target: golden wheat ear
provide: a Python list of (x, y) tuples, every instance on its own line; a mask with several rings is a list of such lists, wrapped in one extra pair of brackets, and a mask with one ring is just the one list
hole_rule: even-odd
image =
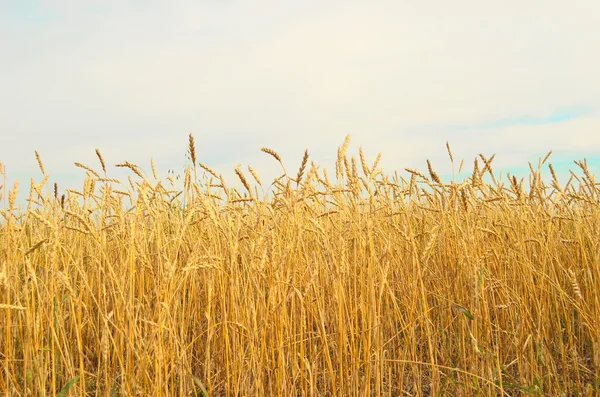
[(195, 144), (194, 139), (192, 134), (190, 133), (189, 135), (188, 148), (190, 155), (191, 160), (194, 165), (195, 168), (196, 164), (196, 155)]
[(101, 164), (102, 169), (105, 175), (106, 175), (106, 164), (102, 155), (99, 149), (95, 149), (95, 152)]
[(47, 175), (46, 174), (43, 163), (39, 154), (37, 150), (35, 152), (35, 156), (38, 163), (40, 169), (43, 175)]
[(278, 153), (271, 149), (264, 147), (262, 147), (261, 150), (262, 151), (270, 155), (276, 159), (280, 164), (285, 174), (286, 176), (287, 174), (287, 173), (284, 166), (282, 162), (281, 156)]
[(309, 157), (308, 150), (305, 150), (305, 151), (301, 165), (301, 166), (298, 172), (296, 179), (297, 184), (300, 184), (302, 178), (307, 164), (308, 158)]
[(262, 149), (260, 150), (264, 152), (268, 154), (269, 154), (274, 157), (277, 161), (281, 162), (281, 158), (279, 154), (273, 150), (265, 147), (261, 148)]

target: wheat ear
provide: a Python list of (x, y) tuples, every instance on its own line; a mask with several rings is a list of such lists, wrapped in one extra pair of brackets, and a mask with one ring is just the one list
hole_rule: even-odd
[(41, 158), (37, 150), (35, 152), (36, 159), (38, 163), (40, 169), (44, 175), (46, 175), (43, 163), (42, 162)]
[(95, 149), (96, 154), (101, 164), (102, 169), (105, 174), (106, 174), (106, 167), (105, 162), (99, 150), (100, 149)]
[(301, 166), (298, 172), (296, 180), (297, 184), (300, 184), (302, 178), (307, 164), (308, 158), (309, 157), (308, 150), (305, 150), (305, 151), (301, 165)]

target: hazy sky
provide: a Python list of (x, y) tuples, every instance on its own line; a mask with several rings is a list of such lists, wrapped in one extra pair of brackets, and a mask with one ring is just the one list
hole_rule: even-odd
[(350, 155), (362, 145), (371, 162), (382, 151), (382, 164), (389, 173), (409, 167), (425, 170), (428, 158), (441, 175), (450, 171), (445, 144), (449, 140), (456, 158), (464, 158), (470, 172), (475, 155), (496, 153), (495, 168), (516, 173), (528, 171), (528, 163), (553, 150), (552, 162), (558, 167), (575, 168), (571, 160), (587, 157), (593, 173), (600, 169), (600, 1), (515, 1), (491, 2), (469, 1), (404, 2), (396, 1), (247, 1), (225, 0), (197, 1), (0, 1), (0, 160), (4, 163), (10, 180), (21, 179), (21, 189), (28, 191), (31, 176), (41, 180), (33, 150), (39, 151), (53, 182), (79, 188), (86, 172), (72, 165), (76, 161), (100, 168), (93, 149), (100, 148), (110, 166), (109, 175), (125, 175), (113, 165), (128, 160), (148, 170), (151, 156), (164, 177), (168, 169), (183, 170), (188, 134), (196, 136), (198, 158), (232, 181), (235, 164), (252, 165), (267, 179), (278, 174), (277, 163), (259, 150), (263, 145), (280, 152), (289, 171), (295, 173), (305, 148), (309, 150), (311, 159), (332, 171), (336, 151), (347, 133), (353, 136)]

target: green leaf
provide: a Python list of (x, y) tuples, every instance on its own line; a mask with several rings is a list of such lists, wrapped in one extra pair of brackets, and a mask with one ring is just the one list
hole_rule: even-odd
[(58, 394), (57, 397), (63, 397), (67, 395), (68, 391), (80, 378), (80, 376), (75, 376), (75, 377), (68, 381)]
[(457, 304), (453, 304), (452, 307), (460, 312), (464, 315), (470, 320), (474, 320), (474, 316), (464, 307)]
[(206, 389), (201, 380), (197, 377), (193, 375), (191, 375), (192, 378), (197, 387), (199, 388), (202, 393), (203, 396), (205, 397), (209, 397), (209, 395)]
[(111, 388), (110, 392), (110, 396), (112, 397), (116, 397), (117, 395), (117, 386), (116, 381)]

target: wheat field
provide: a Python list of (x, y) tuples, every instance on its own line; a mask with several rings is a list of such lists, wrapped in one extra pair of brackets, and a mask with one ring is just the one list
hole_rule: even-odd
[[(591, 396), (600, 394), (600, 187), (584, 161), (578, 161), (568, 183), (561, 186), (547, 156), (530, 169), (529, 180), (499, 177), (492, 168), (493, 159), (480, 154), (466, 180), (444, 183), (428, 162), (428, 170), (405, 169), (407, 178), (386, 175), (378, 166), (381, 155), (371, 163), (360, 150), (356, 156), (348, 156), (349, 135), (339, 149), (334, 176), (314, 165), (306, 151), (298, 171), (289, 174), (279, 153), (269, 148), (261, 149), (282, 172), (279, 178), (266, 184), (252, 167), (235, 169), (241, 188), (228, 187), (222, 175), (197, 160), (192, 134), (187, 145), (191, 162), (185, 171), (182, 189), (175, 189), (173, 177), (160, 181), (153, 162), (149, 173), (131, 162), (116, 165), (132, 171), (127, 181), (112, 179), (99, 150), (97, 167), (76, 163), (87, 175), (80, 191), (49, 186), (41, 155), (35, 152), (44, 179), (31, 182), (26, 210), (16, 208), (18, 184), (8, 188), (2, 168), (0, 240), (0, 392), (8, 396), (538, 396)], [(455, 160), (447, 145), (453, 169)]]

